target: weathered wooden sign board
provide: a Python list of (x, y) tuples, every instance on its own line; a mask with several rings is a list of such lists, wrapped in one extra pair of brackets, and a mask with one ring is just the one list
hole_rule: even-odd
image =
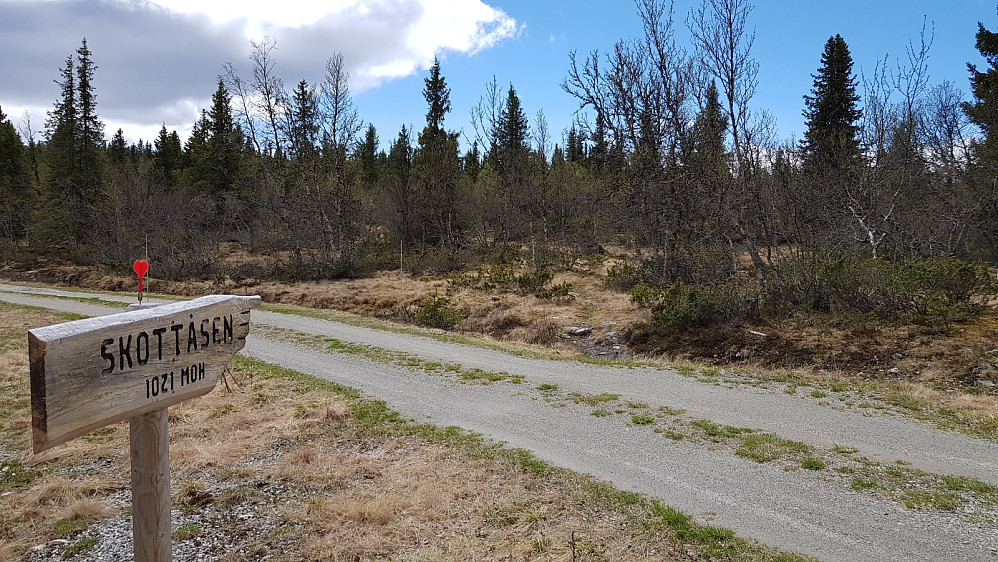
[(161, 409), (208, 392), (213, 388), (232, 355), (243, 348), (249, 328), (249, 312), (261, 302), (261, 298), (212, 295), (191, 300), (101, 317), (90, 318), (29, 330), (29, 340), (33, 441), (35, 453), (65, 442), (102, 426)]
[(168, 417), (168, 406), (211, 392), (232, 355), (243, 348), (249, 331), (250, 310), (260, 304), (261, 298), (214, 295), (188, 301), (151, 307), (29, 330), (29, 347), (33, 440), (34, 452), (38, 453), (105, 425), (128, 419), (130, 426), (134, 560), (141, 562), (168, 562), (171, 558)]

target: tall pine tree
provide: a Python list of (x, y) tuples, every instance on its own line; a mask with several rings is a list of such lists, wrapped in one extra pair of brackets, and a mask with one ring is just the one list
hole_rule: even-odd
[(975, 98), (974, 103), (965, 103), (964, 108), (970, 119), (981, 128), (985, 135), (983, 141), (974, 143), (973, 148), (976, 196), (978, 203), (975, 211), (977, 227), (985, 242), (986, 252), (992, 260), (998, 261), (998, 225), (994, 219), (998, 214), (998, 190), (995, 186), (995, 179), (998, 174), (998, 34), (988, 30), (979, 22), (976, 37), (976, 48), (987, 62), (987, 70), (979, 71), (976, 65), (968, 63), (972, 92)]
[(11, 241), (23, 238), (25, 225), (25, 213), (29, 203), (29, 179), (27, 167), (23, 165), (24, 145), (14, 126), (0, 108), (0, 238)]
[(102, 188), (102, 164), (101, 153), (104, 147), (104, 126), (96, 111), (97, 97), (93, 82), (96, 67), (93, 62), (85, 37), (77, 51), (77, 99), (78, 105), (77, 118), (78, 168), (78, 181), (81, 189), (86, 196), (92, 199), (96, 198)]
[(856, 79), (852, 72), (853, 62), (848, 46), (838, 33), (827, 41), (821, 59), (821, 66), (815, 76), (811, 94), (804, 97), (806, 107), (803, 113), (806, 119), (807, 130), (804, 135), (803, 145), (806, 165), (825, 170), (834, 170), (850, 168), (859, 162), (861, 153), (858, 135), (859, 127), (857, 123), (863, 114), (857, 105), (860, 99), (856, 92)]
[(496, 222), (496, 238), (505, 243), (522, 234), (521, 230), (531, 214), (538, 209), (528, 207), (528, 167), (529, 147), (527, 138), (528, 132), (528, 124), (515, 88), (511, 84), (503, 108), (500, 114), (495, 135), (496, 142), (493, 148), (496, 154), (494, 160), (499, 179), (499, 191), (494, 211), (498, 214)]
[(413, 164), (413, 178), (419, 194), (419, 216), (415, 222), (422, 227), (420, 242), (451, 247), (458, 245), (461, 226), (457, 211), (457, 186), (461, 171), (461, 162), (458, 150), (458, 134), (445, 131), (443, 125), (444, 118), (451, 108), (450, 91), (442, 74), (439, 61), (435, 59), (429, 77), (425, 78), (423, 94), (428, 106), (426, 124), (418, 139), (419, 145)]
[(102, 227), (102, 214), (108, 211), (106, 190), (103, 181), (103, 125), (96, 111), (96, 94), (93, 82), (95, 66), (85, 38), (74, 57), (68, 57), (56, 83), (60, 86), (60, 95), (46, 121), (48, 171), (42, 183), (42, 204), (37, 207), (31, 230), (31, 238), (39, 250), (58, 253), (87, 262), (98, 260), (101, 241), (108, 234)]
[(964, 108), (971, 121), (981, 128), (985, 136), (984, 141), (975, 146), (975, 155), (981, 160), (998, 165), (998, 34), (985, 28), (983, 24), (979, 23), (976, 38), (976, 47), (987, 63), (987, 68), (981, 72), (975, 64), (968, 63), (968, 69), (971, 75), (970, 79), (972, 92), (975, 98), (974, 103), (965, 103)]

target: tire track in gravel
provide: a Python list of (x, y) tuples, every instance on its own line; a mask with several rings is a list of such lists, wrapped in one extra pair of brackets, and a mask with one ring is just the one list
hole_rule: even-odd
[[(524, 386), (504, 383), (485, 386), (459, 383), (451, 378), (428, 376), (349, 355), (321, 351), (251, 335), (244, 354), (356, 388), (387, 403), (407, 417), (443, 426), (455, 425), (528, 450), (551, 463), (606, 479), (620, 488), (646, 493), (714, 524), (722, 524), (763, 542), (832, 560), (998, 560), (998, 528), (965, 523), (954, 513), (909, 511), (897, 503), (869, 493), (856, 492), (804, 470), (787, 472), (771, 464), (760, 464), (699, 444), (672, 441), (611, 418), (595, 418), (586, 407), (552, 408), (529, 390), (539, 384), (558, 384), (561, 391), (591, 394), (610, 392), (652, 404), (687, 409), (687, 414), (719, 423), (756, 428), (819, 446), (842, 444), (859, 448), (861, 454), (887, 461), (902, 460), (926, 471), (975, 477), (998, 483), (998, 444), (942, 431), (917, 422), (893, 416), (867, 417), (818, 405), (814, 401), (749, 386), (729, 388), (700, 383), (667, 369), (606, 367), (575, 362), (528, 359), (485, 349), (310, 318), (257, 310), (251, 316), (256, 323), (409, 353), (427, 360), (523, 375), (529, 381)], [(121, 311), (90, 303), (33, 296), (39, 292), (81, 298), (92, 296), (131, 303), (132, 298), (32, 289), (11, 291), (0, 284), (1, 300), (91, 315)]]

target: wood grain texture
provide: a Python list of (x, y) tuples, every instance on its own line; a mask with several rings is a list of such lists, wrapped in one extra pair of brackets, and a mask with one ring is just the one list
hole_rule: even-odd
[(260, 297), (212, 295), (189, 301), (74, 321), (30, 330), (29, 337), (34, 451), (39, 452), (105, 425), (157, 410), (206, 393), (213, 388), (232, 355), (244, 347), (249, 328), (250, 310), (261, 303)]
[(171, 536), (170, 478), (168, 423), (168, 412), (166, 408), (131, 418), (130, 429), (131, 480), (134, 558), (135, 562), (168, 562), (172, 559)]

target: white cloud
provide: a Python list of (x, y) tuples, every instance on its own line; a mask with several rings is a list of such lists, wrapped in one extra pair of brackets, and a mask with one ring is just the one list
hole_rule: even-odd
[(273, 1), (253, 0), (145, 0), (152, 4), (158, 5), (172, 12), (182, 14), (199, 14), (207, 16), (213, 23), (222, 24), (243, 20), (252, 24), (261, 25), (269, 24), (278, 27), (295, 27), (312, 24), (329, 14), (334, 14), (359, 2), (348, 0), (326, 0), (321, 2), (312, 0), (283, 0), (277, 5)]
[(275, 71), (290, 85), (304, 79), (314, 84), (322, 79), (325, 60), (336, 51), (343, 54), (355, 94), (419, 72), (431, 66), (434, 56), (450, 53), (470, 55), (518, 35), (523, 28), (505, 12), (487, 5), (488, 0), (282, 0), (274, 1), (247, 0), (0, 0), (0, 51), (19, 55), (0, 58), (0, 76), (17, 76), (19, 80), (0, 80), (0, 97), (4, 110), (30, 108), (38, 130), (45, 118), (38, 108), (51, 107), (59, 92), (52, 80), (85, 36), (98, 66), (95, 78), (99, 113), (107, 124), (108, 137), (120, 124), (128, 136), (145, 138), (165, 121), (168, 128), (188, 129), (210, 97), (223, 64), (230, 61), (244, 77), (251, 72), (249, 39), (260, 40), (267, 34), (277, 43)]
[[(357, 38), (366, 42), (365, 48), (383, 56), (355, 69), (359, 76), (374, 82), (407, 76), (419, 69), (428, 67), (437, 54), (445, 50), (471, 54), (490, 47), (518, 33), (517, 22), (501, 10), (489, 6), (480, 0), (327, 0), (323, 2), (312, 0), (281, 0), (278, 6), (271, 0), (130, 0), (137, 5), (156, 5), (176, 14), (207, 17), (214, 25), (240, 25), (247, 38), (257, 40), (267, 35), (280, 40), (285, 31), (306, 28), (334, 32), (349, 28)], [(348, 47), (339, 50), (349, 51)]]

